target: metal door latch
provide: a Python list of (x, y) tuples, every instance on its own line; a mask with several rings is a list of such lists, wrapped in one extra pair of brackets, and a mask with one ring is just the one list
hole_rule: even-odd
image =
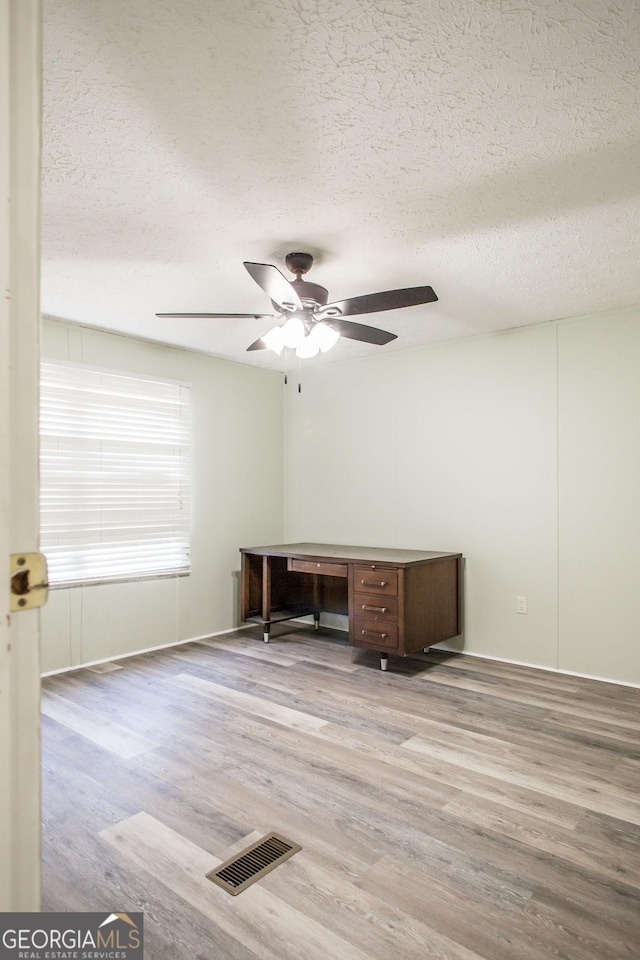
[(38, 552), (13, 554), (10, 557), (10, 611), (15, 612), (25, 609), (34, 609), (42, 606), (47, 600), (49, 587), (47, 565), (45, 556)]

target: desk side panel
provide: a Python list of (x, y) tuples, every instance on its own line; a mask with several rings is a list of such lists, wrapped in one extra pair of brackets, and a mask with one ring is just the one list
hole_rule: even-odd
[(406, 568), (404, 572), (404, 649), (405, 653), (451, 639), (459, 634), (459, 567), (458, 558), (452, 557)]
[(263, 564), (263, 556), (247, 553), (241, 553), (241, 609), (240, 613), (241, 621), (246, 621), (252, 617), (260, 616), (262, 609), (262, 594), (263, 580), (262, 576)]

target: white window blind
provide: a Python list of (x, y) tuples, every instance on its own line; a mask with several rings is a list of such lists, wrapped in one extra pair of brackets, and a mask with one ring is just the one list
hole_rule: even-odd
[(41, 363), (41, 549), (48, 561), (50, 584), (64, 585), (189, 573), (190, 461), (190, 384), (159, 380), (80, 365), (45, 361)]

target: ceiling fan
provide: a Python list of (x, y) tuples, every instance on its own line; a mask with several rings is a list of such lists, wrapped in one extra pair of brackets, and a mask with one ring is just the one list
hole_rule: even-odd
[(248, 351), (269, 348), (280, 354), (284, 347), (295, 348), (298, 357), (309, 357), (329, 349), (336, 343), (340, 336), (372, 344), (383, 345), (395, 339), (397, 335), (378, 328), (344, 319), (348, 317), (396, 309), (433, 302), (438, 299), (431, 286), (423, 286), (385, 291), (328, 303), (328, 292), (323, 286), (301, 279), (313, 265), (312, 254), (296, 252), (286, 255), (286, 266), (297, 278), (289, 282), (278, 268), (269, 264), (244, 262), (245, 269), (270, 299), (276, 314), (248, 313), (241, 314), (219, 313), (157, 313), (157, 317), (178, 318), (271, 318), (277, 320), (277, 325), (249, 346)]

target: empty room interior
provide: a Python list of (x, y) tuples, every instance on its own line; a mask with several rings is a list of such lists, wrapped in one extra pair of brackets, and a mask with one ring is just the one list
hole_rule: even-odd
[[(42, 5), (41, 548), (49, 563), (49, 598), (41, 610), (42, 738), (42, 910), (143, 914), (145, 956), (151, 960), (223, 957), (233, 960), (424, 960), (630, 960), (640, 955), (640, 634), (638, 626), (640, 506), (640, 102), (640, 10), (631, 0), (419, 0), (217, 0), (44, 0)], [(240, 890), (229, 890), (207, 876), (273, 831), (296, 851)]]

